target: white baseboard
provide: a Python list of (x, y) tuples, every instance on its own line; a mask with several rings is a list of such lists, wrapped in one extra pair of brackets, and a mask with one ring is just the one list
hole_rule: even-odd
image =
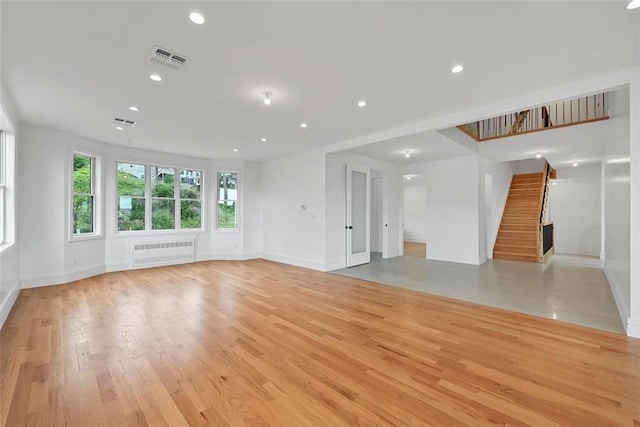
[(627, 335), (631, 337), (640, 338), (640, 318), (628, 318), (627, 321)]
[(20, 281), (16, 280), (14, 284), (12, 285), (10, 290), (5, 297), (0, 306), (0, 329), (1, 329), (9, 314), (18, 296), (20, 289)]
[(108, 264), (106, 265), (105, 272), (115, 272), (129, 270), (131, 269), (131, 265), (128, 261), (126, 262), (114, 263)]
[(91, 266), (59, 274), (34, 276), (22, 278), (21, 285), (23, 289), (63, 284), (102, 274), (106, 272), (105, 265), (101, 264), (99, 265)]
[(215, 253), (203, 254), (196, 257), (196, 262), (216, 260), (247, 260), (261, 258), (261, 253), (240, 253), (218, 252), (213, 252)]
[(261, 257), (267, 260), (288, 264), (296, 266), (315, 270), (320, 271), (327, 271), (325, 265), (320, 263), (315, 262), (300, 258), (278, 255), (275, 254), (263, 253)]
[(332, 271), (344, 268), (346, 268), (346, 261), (347, 260), (342, 259), (338, 260), (328, 261), (325, 267), (324, 271)]
[(622, 322), (627, 331), (631, 328), (630, 322), (630, 314), (627, 310), (624, 300), (623, 296), (619, 294), (618, 287), (614, 285), (613, 276), (609, 274), (608, 270), (605, 265), (603, 269), (608, 282)]

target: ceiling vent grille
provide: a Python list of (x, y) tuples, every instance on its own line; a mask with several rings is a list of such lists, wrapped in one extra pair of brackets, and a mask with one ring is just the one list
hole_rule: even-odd
[(160, 47), (156, 46), (153, 49), (150, 57), (151, 61), (164, 65), (173, 69), (178, 70), (187, 62), (187, 58), (182, 55), (176, 53)]
[(119, 125), (123, 127), (134, 127), (136, 124), (136, 122), (134, 121), (124, 119), (115, 117), (113, 120), (113, 123)]

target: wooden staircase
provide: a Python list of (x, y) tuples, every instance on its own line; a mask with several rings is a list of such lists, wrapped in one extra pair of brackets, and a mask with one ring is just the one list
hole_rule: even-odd
[(539, 234), (541, 203), (546, 182), (545, 176), (546, 172), (513, 175), (512, 181), (499, 230), (494, 248), (493, 258), (497, 259), (533, 262), (539, 262), (540, 257)]

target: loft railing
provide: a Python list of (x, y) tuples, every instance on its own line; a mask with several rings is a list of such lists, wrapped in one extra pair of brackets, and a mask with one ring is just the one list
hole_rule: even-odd
[(560, 101), (546, 105), (533, 108), (461, 125), (457, 127), (479, 142), (521, 134), (535, 132), (543, 130), (568, 126), (595, 121), (608, 119), (605, 93), (601, 93), (569, 100)]

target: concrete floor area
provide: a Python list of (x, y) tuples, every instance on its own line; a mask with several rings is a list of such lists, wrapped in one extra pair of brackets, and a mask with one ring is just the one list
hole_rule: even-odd
[(524, 313), (568, 322), (623, 334), (624, 330), (618, 311), (600, 261), (594, 258), (565, 255), (555, 255), (549, 264), (540, 264), (498, 260), (491, 260), (479, 266), (428, 260), (409, 256), (383, 259), (376, 253), (372, 253), (372, 262), (359, 266), (337, 270), (332, 273), (381, 283)]

